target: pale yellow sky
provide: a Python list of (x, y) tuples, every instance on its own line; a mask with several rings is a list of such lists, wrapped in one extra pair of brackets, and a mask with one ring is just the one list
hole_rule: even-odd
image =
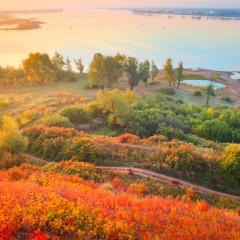
[(10, 1), (4, 0), (0, 0), (1, 10), (10, 9), (39, 9), (54, 8), (64, 8), (87, 7), (214, 7), (221, 8), (219, 7), (236, 8), (240, 8), (240, 0), (190, 0), (130, 0), (40, 0), (8, 0)]

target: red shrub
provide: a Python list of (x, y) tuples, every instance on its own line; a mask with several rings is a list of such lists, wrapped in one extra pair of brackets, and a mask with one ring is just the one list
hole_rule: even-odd
[(137, 136), (129, 133), (124, 133), (126, 134), (121, 135), (117, 138), (118, 142), (123, 143), (139, 144), (140, 142), (140, 137)]

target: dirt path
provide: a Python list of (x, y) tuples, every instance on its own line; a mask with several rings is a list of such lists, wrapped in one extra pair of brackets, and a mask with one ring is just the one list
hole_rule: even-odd
[(36, 157), (29, 154), (24, 153), (24, 154), (21, 155), (25, 157), (26, 157), (30, 159), (31, 159), (44, 163), (48, 163), (50, 162)]
[(110, 167), (104, 166), (96, 166), (98, 170), (99, 169), (107, 170), (113, 172), (131, 172), (137, 175), (145, 177), (152, 179), (154, 179), (167, 183), (171, 183), (180, 186), (186, 186), (194, 188), (194, 190), (200, 193), (216, 196), (233, 198), (240, 201), (240, 197), (224, 193), (209, 189), (199, 185), (195, 184), (176, 178), (168, 176), (163, 174), (152, 172), (153, 171), (138, 168), (120, 167), (114, 167), (108, 166)]
[[(174, 184), (180, 186), (185, 186), (192, 187), (197, 192), (214, 196), (225, 197), (234, 198), (232, 199), (240, 200), (240, 196), (236, 196), (224, 193), (209, 189), (199, 185), (195, 184), (176, 178), (168, 176), (163, 174), (152, 172), (153, 171), (137, 168), (122, 167), (104, 166), (96, 166), (97, 169), (108, 170), (106, 171), (115, 172), (126, 172), (135, 174), (140, 176), (145, 177), (152, 179), (158, 180), (162, 182)], [(23, 154), (23, 156), (45, 163), (49, 163), (48, 161), (35, 157), (29, 154)]]

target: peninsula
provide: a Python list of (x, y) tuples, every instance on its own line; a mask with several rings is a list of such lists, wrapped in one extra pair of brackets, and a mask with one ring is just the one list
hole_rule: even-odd
[(42, 27), (40, 26), (46, 22), (38, 21), (34, 18), (26, 19), (18, 18), (13, 15), (16, 14), (21, 14), (40, 13), (41, 13), (61, 12), (63, 10), (61, 9), (48, 9), (46, 10), (31, 10), (11, 11), (0, 11), (0, 30), (29, 30), (41, 28)]

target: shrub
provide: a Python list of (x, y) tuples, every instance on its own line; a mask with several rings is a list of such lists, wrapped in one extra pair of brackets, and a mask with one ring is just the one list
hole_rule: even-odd
[(44, 166), (43, 169), (44, 169), (61, 173), (68, 175), (72, 175), (80, 177), (85, 179), (86, 180), (97, 180), (98, 178), (98, 176), (96, 172), (95, 166), (92, 164), (81, 162), (75, 162), (71, 160), (69, 161), (63, 161), (59, 163), (50, 163)]
[(226, 179), (230, 185), (231, 186), (237, 188), (239, 188), (240, 184), (240, 167), (239, 169), (240, 163), (240, 144), (231, 144), (227, 146), (222, 156), (221, 163), (222, 166), (224, 170), (224, 174)]
[(183, 104), (184, 103), (182, 99), (178, 99), (177, 98), (176, 103)]
[(172, 88), (164, 87), (160, 89), (160, 93), (161, 92), (167, 95), (174, 95), (175, 94), (175, 90)]
[(107, 156), (106, 150), (102, 149), (96, 145), (94, 143), (91, 139), (87, 138), (77, 137), (76, 138), (72, 140), (72, 143), (67, 150), (67, 153), (71, 153), (71, 158), (75, 161), (82, 162), (82, 161), (90, 163), (99, 164), (100, 164), (104, 161)]
[(11, 153), (4, 151), (0, 151), (0, 169), (8, 169), (13, 167), (14, 166), (19, 166), (23, 163), (26, 162), (26, 158), (20, 155), (11, 154)]
[(195, 96), (202, 96), (202, 92), (199, 90), (195, 90), (193, 94)]
[(160, 123), (157, 129), (156, 133), (159, 134), (166, 136), (169, 139), (167, 140), (179, 139), (185, 141), (187, 139), (187, 135), (186, 135), (180, 130), (176, 128), (170, 127), (172, 126), (167, 126), (166, 123), (162, 123), (161, 125)]
[(76, 124), (80, 124), (87, 123), (91, 121), (91, 117), (89, 113), (84, 109), (80, 107), (76, 106), (67, 106), (60, 110), (59, 114), (63, 116), (68, 118), (71, 123)]
[(233, 102), (231, 98), (229, 96), (225, 96), (221, 98), (223, 99), (222, 100), (226, 101), (227, 102), (232, 103)]
[(12, 167), (14, 168), (10, 168), (7, 172), (7, 176), (6, 177), (10, 180), (15, 181), (26, 178), (27, 176), (27, 175), (26, 171), (24, 171), (20, 169), (17, 167)]
[(43, 123), (45, 126), (52, 127), (61, 127), (70, 128), (74, 128), (73, 124), (69, 121), (69, 119), (63, 116), (56, 114), (55, 115), (49, 116), (45, 119), (44, 118)]
[(0, 151), (2, 148), (2, 150), (10, 152), (14, 154), (18, 153), (25, 150), (27, 148), (28, 144), (28, 140), (27, 138), (22, 136), (22, 134), (18, 128), (18, 126), (16, 120), (7, 116), (4, 116), (2, 120), (2, 123), (0, 127)]
[(99, 117), (103, 114), (102, 111), (101, 105), (97, 102), (91, 102), (88, 107), (88, 110), (87, 111), (94, 117)]
[(9, 101), (5, 99), (1, 98), (0, 99), (0, 109), (3, 108), (7, 108), (9, 105)]
[(173, 101), (173, 98), (169, 96), (166, 96), (166, 100), (169, 101)]
[(123, 143), (139, 144), (140, 140), (140, 137), (137, 136), (129, 133), (124, 133), (126, 134), (121, 135), (117, 138), (118, 142)]
[(161, 135), (156, 135), (149, 137), (150, 138), (144, 140), (144, 144), (153, 145), (151, 146), (156, 146), (162, 143), (162, 142), (166, 142), (167, 140), (167, 138), (165, 136)]

